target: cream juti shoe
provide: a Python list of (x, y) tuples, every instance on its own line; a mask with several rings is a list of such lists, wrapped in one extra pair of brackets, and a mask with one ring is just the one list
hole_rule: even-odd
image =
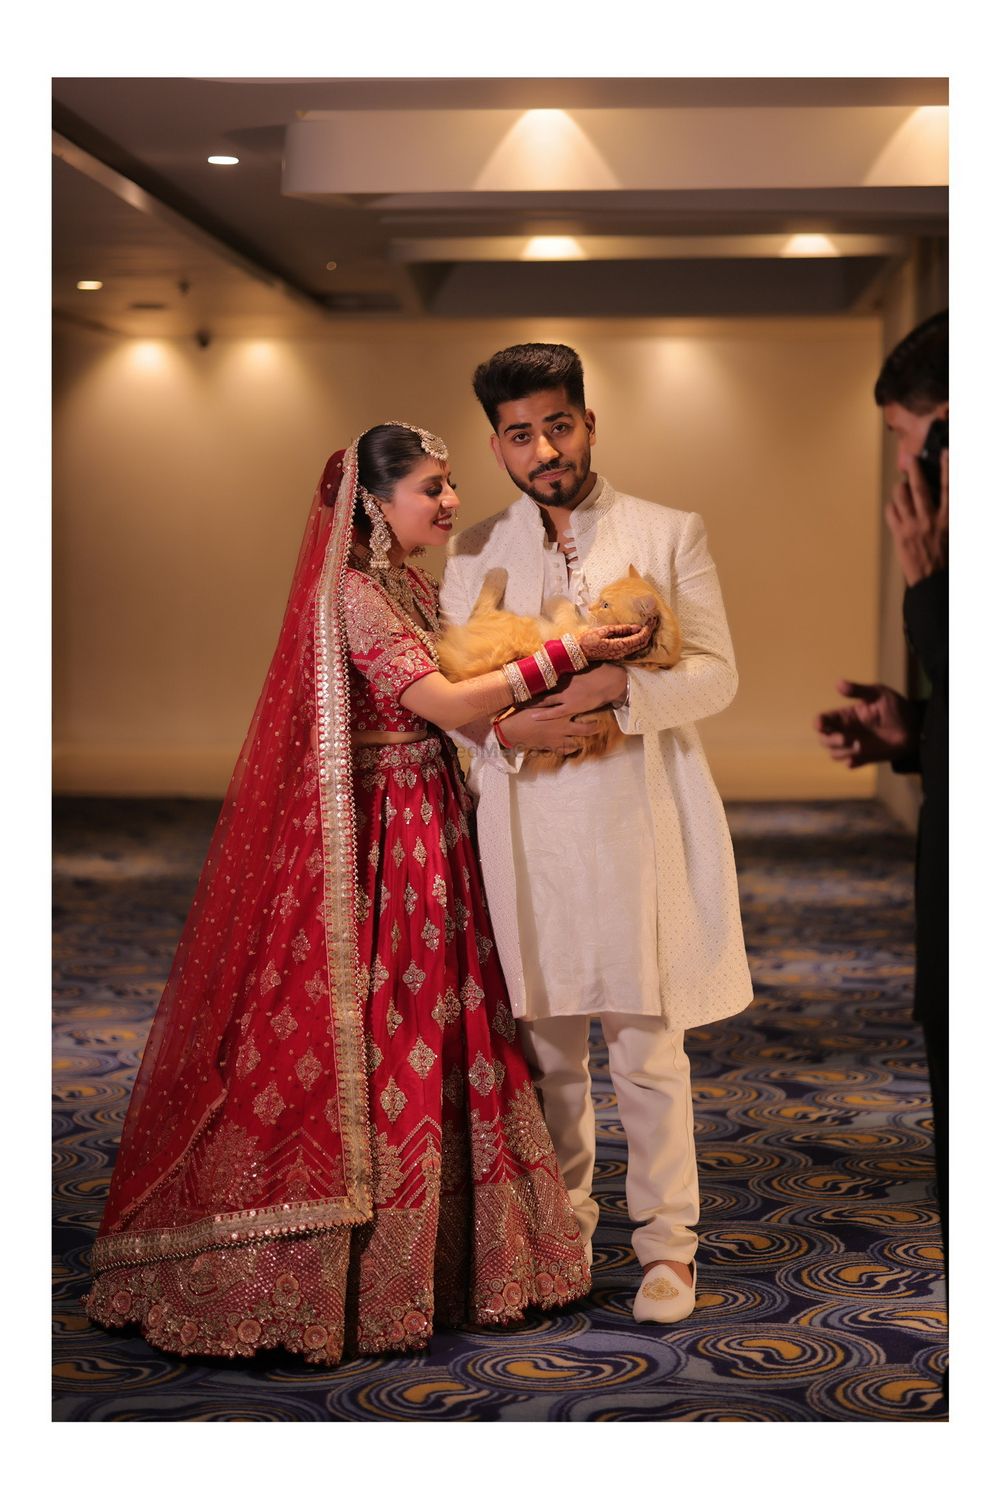
[(692, 1285), (687, 1285), (674, 1270), (665, 1265), (653, 1265), (645, 1275), (633, 1303), (633, 1316), (638, 1323), (650, 1321), (665, 1324), (678, 1322), (689, 1316), (694, 1309), (696, 1297), (697, 1267), (692, 1263)]

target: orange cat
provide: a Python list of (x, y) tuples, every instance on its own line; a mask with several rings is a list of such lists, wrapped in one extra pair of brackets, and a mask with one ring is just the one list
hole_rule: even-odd
[[(631, 565), (627, 576), (605, 587), (584, 618), (568, 600), (559, 598), (547, 601), (539, 618), (516, 615), (501, 608), (507, 582), (506, 570), (496, 568), (487, 574), (478, 599), (466, 626), (447, 626), (436, 643), (441, 672), (452, 681), (464, 680), (501, 667), (505, 662), (532, 655), (547, 640), (568, 633), (578, 636), (593, 625), (643, 624), (654, 615), (658, 618), (657, 628), (647, 647), (628, 664), (649, 669), (671, 668), (680, 659), (682, 642), (676, 616), (655, 586)], [(622, 733), (610, 708), (596, 713), (602, 728), (582, 741), (582, 748), (568, 757), (550, 751), (528, 751), (534, 765), (550, 770), (567, 758), (582, 759), (604, 754), (622, 739)]]

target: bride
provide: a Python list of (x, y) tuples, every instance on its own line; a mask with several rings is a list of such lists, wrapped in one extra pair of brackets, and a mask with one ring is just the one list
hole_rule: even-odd
[(514, 1032), (470, 836), (469, 805), (446, 730), (497, 712), (550, 676), (638, 650), (649, 630), (623, 637), (606, 628), (547, 644), (547, 661), (531, 658), (458, 685), (435, 670), (436, 586), (405, 559), (420, 547), (445, 544), (458, 503), (441, 439), (405, 423), (383, 423), (329, 461), (316, 491), (276, 651), (225, 800), (134, 1088), (92, 1265), (87, 1313), (105, 1327), (138, 1324), (149, 1343), (179, 1354), (250, 1356), (258, 1349), (284, 1347), (317, 1364), (335, 1364), (344, 1354), (424, 1348), (436, 1323), (509, 1323), (531, 1306), (555, 1307), (586, 1293), (590, 1280), (587, 1258)]

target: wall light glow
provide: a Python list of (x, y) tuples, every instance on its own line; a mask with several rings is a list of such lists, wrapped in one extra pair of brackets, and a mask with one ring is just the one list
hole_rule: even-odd
[(521, 260), (565, 260), (586, 258), (583, 249), (576, 238), (568, 236), (533, 236), (526, 244), (521, 254)]
[(161, 369), (165, 366), (165, 355), (163, 345), (158, 342), (146, 340), (135, 343), (130, 352), (131, 362), (135, 368), (149, 371)]
[(97, 291), (103, 288), (103, 282), (99, 280), (81, 280), (76, 283), (76, 289), (83, 291)]
[(239, 163), (239, 158), (235, 156), (223, 155), (213, 155), (206, 158), (209, 164), (221, 166), (231, 166)]

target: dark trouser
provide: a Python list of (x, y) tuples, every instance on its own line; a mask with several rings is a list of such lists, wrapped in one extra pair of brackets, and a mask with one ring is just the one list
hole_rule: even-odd
[(934, 1148), (943, 1245), (946, 1270), (948, 1247), (948, 1031), (947, 1018), (922, 1020), (928, 1065), (933, 1112)]

